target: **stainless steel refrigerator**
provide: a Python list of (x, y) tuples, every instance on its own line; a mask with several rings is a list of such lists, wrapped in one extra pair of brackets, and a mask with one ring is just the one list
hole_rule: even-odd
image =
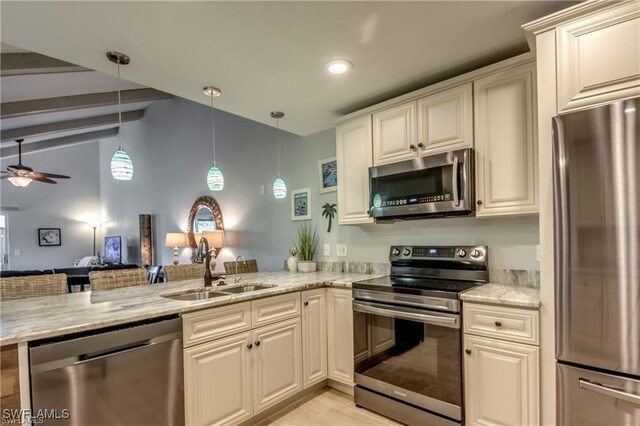
[(553, 130), (555, 254), (556, 352), (557, 421), (559, 425), (640, 425), (640, 130), (640, 97), (584, 111), (553, 117)]

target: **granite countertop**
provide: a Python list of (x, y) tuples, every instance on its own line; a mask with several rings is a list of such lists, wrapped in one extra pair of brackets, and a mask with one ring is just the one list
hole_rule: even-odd
[[(211, 307), (239, 302), (322, 286), (350, 287), (352, 282), (380, 276), (367, 274), (331, 272), (300, 273), (280, 271), (242, 274), (242, 281), (237, 284), (263, 284), (275, 286), (268, 289), (195, 301), (182, 301), (165, 298), (162, 295), (203, 287), (202, 279), (149, 285), (102, 291), (73, 293), (69, 294), (0, 302), (0, 345), (23, 342), (100, 328), (163, 316), (199, 310)], [(233, 286), (233, 276), (227, 276), (228, 288)]]
[(464, 301), (486, 303), (509, 306), (532, 308), (540, 308), (540, 292), (538, 288), (523, 286), (518, 286), (503, 284), (488, 283), (468, 290), (460, 294), (460, 298)]

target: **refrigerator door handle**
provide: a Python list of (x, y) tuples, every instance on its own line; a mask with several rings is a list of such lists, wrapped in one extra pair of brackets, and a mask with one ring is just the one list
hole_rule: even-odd
[(622, 390), (618, 388), (611, 386), (591, 381), (586, 379), (580, 378), (579, 381), (579, 387), (583, 389), (587, 390), (607, 396), (622, 400), (635, 404), (640, 405), (640, 395)]

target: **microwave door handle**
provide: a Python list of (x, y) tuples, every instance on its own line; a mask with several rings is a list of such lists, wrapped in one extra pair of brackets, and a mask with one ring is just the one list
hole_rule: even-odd
[(456, 156), (453, 161), (452, 175), (453, 197), (453, 201), (455, 206), (459, 206), (460, 204), (459, 192), (458, 187), (458, 178), (459, 160), (457, 156)]
[(388, 309), (371, 306), (353, 301), (353, 311), (377, 315), (381, 315), (386, 317), (402, 319), (414, 321), (453, 328), (460, 328), (458, 317), (444, 317), (419, 313), (408, 312), (399, 307), (395, 307), (392, 309)]

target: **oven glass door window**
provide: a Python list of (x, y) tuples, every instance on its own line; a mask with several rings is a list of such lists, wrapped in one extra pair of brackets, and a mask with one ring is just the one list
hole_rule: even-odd
[(438, 196), (443, 196), (442, 200), (447, 199), (451, 199), (453, 193), (452, 178), (453, 167), (450, 164), (445, 166), (418, 170), (409, 172), (378, 177), (371, 180), (371, 192), (374, 199), (372, 204), (376, 207), (384, 207), (395, 205), (393, 201), (406, 200), (408, 204), (420, 204), (439, 200)]
[(460, 330), (408, 320), (359, 312), (354, 312), (354, 353), (356, 373), (429, 397), (461, 407), (462, 396), (461, 379)]

